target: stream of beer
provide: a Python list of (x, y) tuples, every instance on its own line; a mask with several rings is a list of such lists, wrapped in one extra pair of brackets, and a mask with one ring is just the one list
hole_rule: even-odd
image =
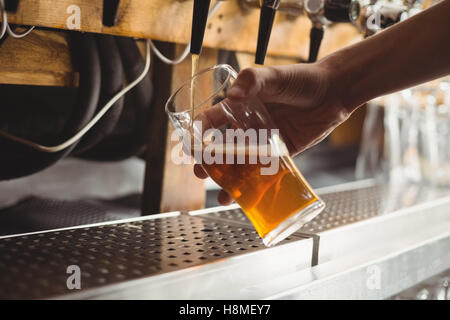
[(191, 57), (192, 62), (191, 71), (191, 77), (192, 75), (191, 82), (190, 93), (190, 97), (191, 121), (191, 126), (192, 128), (194, 118), (195, 98), (195, 81), (194, 76), (197, 74), (198, 70), (199, 55), (197, 54), (192, 54)]

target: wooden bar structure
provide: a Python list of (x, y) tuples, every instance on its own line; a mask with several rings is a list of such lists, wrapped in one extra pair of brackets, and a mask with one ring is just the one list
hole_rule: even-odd
[[(9, 22), (18, 24), (39, 26), (60, 29), (68, 29), (99, 33), (146, 38), (162, 41), (178, 43), (188, 43), (190, 36), (192, 13), (192, 0), (121, 0), (118, 10), (116, 26), (106, 27), (102, 25), (103, 0), (20, 0), (17, 13), (8, 15)], [(236, 51), (254, 52), (256, 47), (257, 33), (259, 20), (259, 9), (244, 9), (238, 0), (224, 1), (208, 22), (203, 46)], [(277, 14), (268, 50), (268, 55), (299, 57), (306, 58), (309, 44), (309, 32), (311, 24), (307, 16), (300, 16), (294, 19), (290, 16)], [(352, 26), (344, 24), (337, 24), (328, 28), (324, 41), (323, 52), (328, 52), (337, 46), (341, 46), (359, 37), (358, 31)]]
[[(35, 30), (22, 39), (9, 38), (0, 46), (0, 84), (34, 85), (47, 86), (77, 86), (78, 74), (71, 64), (66, 34), (60, 30), (67, 30), (108, 34), (150, 39), (160, 41), (158, 45), (169, 55), (178, 54), (183, 51), (185, 44), (189, 42), (192, 16), (192, 0), (121, 0), (118, 8), (116, 25), (109, 27), (102, 25), (103, 0), (20, 0), (17, 13), (8, 13), (8, 22), (18, 25), (44, 27)], [(175, 66), (164, 65), (153, 56), (152, 68), (155, 91), (159, 96), (154, 98), (153, 117), (149, 126), (149, 153), (146, 157), (147, 170), (145, 179), (143, 212), (149, 214), (163, 211), (199, 209), (204, 205), (205, 195), (203, 184), (193, 176), (191, 166), (175, 166), (170, 160), (170, 137), (172, 130), (164, 113), (164, 104), (172, 90), (188, 79), (190, 72), (190, 60)], [(256, 48), (257, 32), (259, 20), (259, 10), (244, 8), (238, 0), (224, 1), (208, 22), (205, 37), (200, 69), (217, 64), (218, 48), (239, 52), (238, 57), (241, 67), (252, 66), (253, 54)], [(309, 32), (311, 24), (306, 16), (293, 17), (279, 13), (276, 17), (268, 50), (267, 65), (294, 63), (306, 59), (309, 46)], [(358, 41), (362, 38), (358, 30), (353, 26), (345, 24), (337, 24), (327, 27), (319, 56), (323, 57), (338, 49)]]
[[(106, 27), (102, 25), (103, 0), (20, 0), (16, 14), (8, 14), (8, 22), (22, 25), (127, 36), (184, 44), (189, 43), (192, 14), (192, 1), (184, 0), (121, 0), (118, 10), (116, 26)], [(18, 54), (18, 57), (0, 65), (0, 83), (72, 86), (77, 76), (70, 74), (71, 68), (67, 58), (67, 46), (63, 36), (57, 33), (50, 35), (51, 31), (36, 31), (22, 39), (7, 39), (3, 45), (9, 48), (0, 51), (1, 62), (9, 60), (4, 55)], [(230, 0), (224, 2), (210, 19), (205, 34), (204, 47), (251, 53), (255, 53), (259, 15), (258, 9), (243, 9), (238, 0)], [(311, 24), (307, 17), (301, 16), (294, 19), (290, 16), (277, 14), (267, 54), (277, 57), (289, 57), (301, 60), (306, 59), (309, 46), (309, 32)], [(319, 58), (342, 47), (360, 40), (361, 36), (355, 27), (345, 24), (335, 24), (326, 30)], [(33, 58), (41, 55), (51, 57), (59, 62), (53, 65), (50, 73), (42, 65), (35, 68)], [(42, 48), (34, 49), (41, 44)], [(25, 50), (31, 46), (33, 50)], [(61, 59), (57, 55), (66, 56)], [(24, 70), (30, 70), (27, 74)]]

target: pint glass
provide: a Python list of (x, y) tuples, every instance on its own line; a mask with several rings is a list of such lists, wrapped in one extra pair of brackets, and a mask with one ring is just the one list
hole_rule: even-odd
[(166, 111), (182, 142), (179, 149), (172, 151), (172, 157), (179, 157), (180, 153), (200, 164), (210, 177), (237, 202), (254, 226), (266, 246), (272, 246), (290, 235), (321, 212), (325, 206), (324, 202), (317, 196), (295, 166), (279, 132), (264, 105), (256, 98), (243, 101), (232, 101), (227, 98), (227, 90), (238, 75), (229, 65), (217, 65), (200, 72), (174, 92), (166, 104)]

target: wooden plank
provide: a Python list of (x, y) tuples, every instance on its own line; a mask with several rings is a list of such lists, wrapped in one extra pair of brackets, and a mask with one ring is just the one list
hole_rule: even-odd
[[(171, 159), (172, 148), (179, 142), (170, 140), (171, 136), (174, 130), (173, 126), (169, 124), (166, 153), (165, 157), (164, 180), (162, 197), (161, 202), (161, 212), (166, 212), (176, 210), (194, 210), (203, 208), (206, 200), (206, 193), (203, 181), (194, 176), (192, 164), (175, 164)], [(181, 64), (174, 66), (172, 85), (172, 93), (186, 81), (190, 78), (191, 70), (191, 60), (188, 58)], [(217, 64), (218, 53), (217, 50), (205, 48), (199, 62), (199, 71), (214, 65)], [(184, 47), (178, 45), (177, 56), (183, 51)], [(202, 88), (202, 90), (207, 90), (212, 91), (212, 82), (209, 87)]]
[(52, 86), (76, 86), (78, 82), (78, 73), (73, 69), (68, 48), (67, 37), (63, 32), (53, 32), (36, 30), (23, 39), (14, 39), (10, 37), (5, 40), (0, 49), (0, 83), (5, 84), (16, 84)]
[[(66, 12), (69, 5), (78, 5), (81, 9), (81, 30), (126, 35), (131, 35), (175, 42), (188, 42), (190, 34), (192, 1), (156, 0), (149, 1), (139, 0), (122, 0), (119, 10), (117, 26), (110, 28), (101, 25), (102, 1), (28, 0), (21, 0), (17, 14), (8, 14), (9, 22), (14, 22), (67, 29), (67, 22), (71, 15)], [(72, 69), (67, 44), (67, 37), (64, 33), (41, 30), (36, 30), (21, 40), (9, 38), (3, 43), (0, 52), (0, 83), (57, 86), (76, 86), (78, 74)], [(205, 45), (212, 47), (245, 52), (253, 52), (255, 47), (258, 21), (258, 9), (244, 11), (233, 1), (227, 1), (216, 13), (207, 26)], [(295, 59), (306, 58), (309, 46), (309, 21), (305, 16), (294, 19), (278, 13), (269, 48), (269, 55), (282, 56)], [(320, 58), (346, 45), (360, 40), (361, 36), (352, 25), (340, 24), (326, 30), (319, 56)], [(248, 54), (248, 60), (253, 60), (253, 54)], [(267, 59), (266, 65), (270, 65), (270, 59)], [(163, 21), (173, 21), (173, 23), (163, 23)]]
[[(167, 127), (168, 119), (164, 110), (165, 103), (171, 92), (172, 72), (172, 66), (165, 64), (158, 60), (154, 60), (152, 77), (154, 97), (153, 98), (150, 120), (148, 127), (148, 136), (147, 151), (145, 156), (146, 164), (142, 202), (142, 214), (145, 215), (159, 213), (163, 190), (164, 171), (166, 159), (166, 151)], [(174, 55), (174, 44), (163, 43), (159, 45), (161, 52), (170, 57)]]
[[(114, 27), (103, 27), (102, 20), (103, 0), (21, 0), (17, 13), (8, 15), (9, 21), (13, 23), (64, 29), (79, 29), (83, 31), (140, 37), (178, 43), (188, 43), (190, 36), (192, 13), (192, 1), (172, 0), (121, 0), (118, 12), (118, 21)], [(244, 9), (239, 5), (239, 1), (225, 1), (210, 20), (208, 24), (204, 42), (204, 46), (237, 51), (254, 52), (256, 47), (257, 32), (259, 19), (259, 9)], [(268, 54), (306, 58), (309, 46), (309, 32), (311, 24), (307, 17), (301, 16), (295, 19), (279, 13), (276, 17), (268, 50)], [(327, 29), (322, 50), (326, 52), (332, 51), (337, 47), (341, 47), (361, 37), (354, 27), (342, 24), (338, 24)], [(80, 8), (79, 27), (74, 19), (77, 7)], [(333, 50), (327, 49), (329, 45)]]
[[(76, 86), (78, 81), (78, 73), (72, 68), (67, 42), (67, 35), (63, 32), (40, 30), (35, 30), (23, 39), (19, 39), (7, 38), (0, 48), (0, 83), (7, 84), (33, 85), (52, 86)], [(328, 30), (325, 34), (324, 45), (321, 50), (319, 57), (324, 56), (340, 48), (342, 44), (338, 39), (344, 39), (344, 43), (354, 43), (358, 38), (353, 27), (345, 25), (340, 28), (334, 30), (337, 37), (333, 38)], [(287, 63), (296, 63), (298, 59), (290, 57), (284, 58), (269, 56), (266, 61), (266, 65), (279, 64), (283, 59)], [(246, 62), (246, 66), (254, 66), (253, 63), (254, 58), (253, 54), (240, 53), (240, 55)]]
[[(152, 118), (149, 128), (149, 151), (146, 157), (146, 171), (142, 209), (143, 214), (150, 214), (160, 212), (166, 212), (178, 210), (192, 210), (199, 209), (204, 207), (206, 194), (203, 181), (195, 177), (193, 173), (193, 164), (175, 164), (171, 159), (172, 149), (179, 141), (171, 141), (171, 136), (174, 130), (173, 126), (168, 122), (164, 107), (171, 93), (189, 79), (191, 71), (190, 59), (188, 58), (182, 63), (172, 67), (155, 60), (153, 78), (155, 94)], [(204, 69), (217, 63), (217, 51), (213, 49), (205, 49), (200, 60), (199, 68)], [(171, 45), (166, 43), (161, 43), (157, 45), (166, 56), (172, 56)], [(176, 57), (184, 50), (184, 46), (177, 46)]]

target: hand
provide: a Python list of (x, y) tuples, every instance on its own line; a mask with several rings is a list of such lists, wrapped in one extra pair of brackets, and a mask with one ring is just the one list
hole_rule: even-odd
[[(295, 155), (321, 141), (336, 127), (348, 118), (350, 112), (344, 107), (338, 94), (339, 90), (335, 90), (334, 82), (330, 72), (326, 65), (316, 64), (301, 64), (284, 66), (246, 69), (241, 72), (231, 88), (227, 91), (227, 98), (231, 101), (243, 100), (256, 96), (266, 107), (275, 124), (278, 128), (288, 148), (291, 155)], [(218, 196), (218, 201), (224, 205), (231, 203), (232, 199), (225, 191), (221, 190)], [(194, 172), (198, 178), (206, 178), (207, 175), (198, 163), (194, 168)]]

